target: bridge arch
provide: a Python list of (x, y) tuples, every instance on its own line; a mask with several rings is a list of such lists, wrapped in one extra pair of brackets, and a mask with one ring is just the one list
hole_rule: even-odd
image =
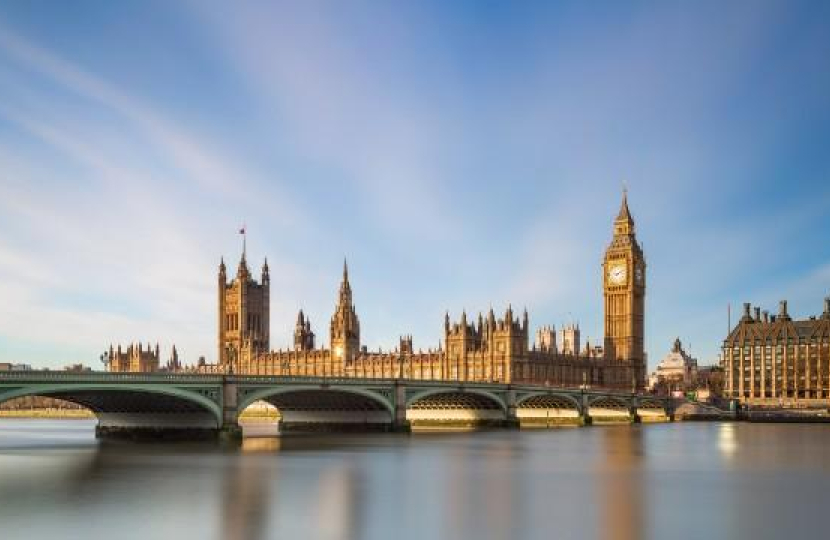
[(637, 403), (637, 414), (644, 417), (651, 417), (659, 415), (666, 416), (669, 414), (665, 403), (658, 399), (640, 398)]
[[(571, 395), (553, 392), (533, 392), (521, 396), (516, 403), (516, 408), (571, 408), (581, 413), (582, 407), (581, 401)], [(554, 407), (558, 404), (564, 404), (566, 407)]]
[(479, 396), (496, 405), (503, 411), (507, 411), (507, 405), (499, 396), (491, 392), (485, 390), (472, 388), (437, 388), (418, 392), (407, 397), (406, 402), (406, 408), (410, 408), (418, 402), (434, 396), (438, 396), (443, 394), (450, 395), (457, 395), (470, 394), (474, 396)]
[(626, 409), (627, 410), (630, 408), (631, 404), (629, 399), (623, 397), (607, 395), (602, 395), (589, 398), (587, 406), (590, 408)]
[(388, 413), (390, 423), (394, 415), (394, 405), (383, 396), (371, 390), (357, 387), (336, 385), (330, 386), (304, 385), (306, 386), (288, 386), (263, 388), (248, 393), (238, 402), (237, 413), (239, 414), (256, 401), (263, 400), (270, 402), (280, 409), (280, 403), (284, 404), (283, 408), (292, 406), (291, 398), (293, 393), (296, 404), (301, 400), (301, 395), (317, 394), (319, 396), (350, 396), (363, 399), (353, 400), (354, 407), (367, 406), (379, 409)]
[(141, 403), (140, 399), (144, 397), (162, 397), (169, 398), (163, 406), (177, 405), (182, 409), (209, 414), (212, 427), (217, 428), (222, 425), (222, 411), (220, 406), (209, 398), (188, 389), (173, 386), (143, 385), (139, 384), (64, 383), (60, 384), (45, 384), (25, 385), (5, 390), (0, 389), (0, 403), (16, 398), (30, 396), (54, 397), (80, 405), (92, 411), (101, 422), (104, 416), (124, 412), (124, 398), (132, 397), (139, 398), (139, 402), (133, 401), (129, 408), (135, 408), (131, 412), (141, 414), (144, 406), (149, 413), (162, 407), (157, 399)]

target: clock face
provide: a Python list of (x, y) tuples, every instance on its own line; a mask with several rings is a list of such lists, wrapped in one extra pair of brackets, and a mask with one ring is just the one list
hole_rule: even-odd
[(609, 267), (608, 274), (608, 279), (611, 284), (617, 285), (625, 283), (626, 279), (627, 270), (625, 264), (617, 264)]

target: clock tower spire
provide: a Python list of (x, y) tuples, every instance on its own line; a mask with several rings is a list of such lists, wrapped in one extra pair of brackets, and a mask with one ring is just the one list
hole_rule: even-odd
[(614, 222), (614, 232), (612, 240), (606, 251), (603, 264), (603, 280), (605, 320), (604, 324), (605, 336), (604, 351), (606, 360), (616, 367), (608, 373), (612, 379), (604, 382), (623, 389), (641, 389), (645, 382), (644, 325), (644, 306), (646, 267), (644, 255), (635, 235), (635, 224), (628, 206), (626, 189), (624, 190), (620, 210)]

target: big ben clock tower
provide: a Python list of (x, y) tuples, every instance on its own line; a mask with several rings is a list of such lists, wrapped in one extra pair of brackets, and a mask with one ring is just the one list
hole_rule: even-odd
[(611, 379), (604, 383), (627, 389), (634, 387), (639, 391), (645, 384), (644, 329), (644, 305), (646, 270), (646, 265), (643, 253), (636, 239), (634, 221), (630, 214), (627, 202), (627, 195), (624, 190), (621, 208), (614, 222), (614, 233), (612, 241), (606, 251), (603, 264), (604, 305), (605, 311), (605, 337), (604, 348), (606, 361), (618, 368), (609, 370), (609, 375)]

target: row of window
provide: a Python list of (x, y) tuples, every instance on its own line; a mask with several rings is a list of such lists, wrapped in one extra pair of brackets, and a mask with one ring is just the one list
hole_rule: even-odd
[[(258, 333), (262, 331), (262, 322), (260, 314), (251, 313), (247, 313), (247, 327), (246, 331)], [(228, 313), (225, 317), (225, 329), (231, 331), (238, 331), (240, 328), (240, 320), (239, 313)]]

